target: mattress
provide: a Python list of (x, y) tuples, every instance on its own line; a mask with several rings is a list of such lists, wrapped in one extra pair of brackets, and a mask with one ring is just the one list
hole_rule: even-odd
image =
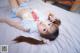
[[(73, 13), (65, 10), (56, 6), (42, 2), (41, 0), (32, 0), (28, 1), (29, 3), (28, 2), (29, 6), (27, 6), (31, 9), (38, 9), (38, 11), (40, 11), (46, 18), (46, 13), (49, 11), (53, 12), (56, 18), (60, 19), (61, 20), (61, 24), (59, 28), (59, 34), (58, 38), (54, 41), (51, 41), (50, 43), (42, 45), (32, 45), (24, 42), (20, 43), (16, 43), (13, 41), (12, 40), (18, 36), (23, 35), (23, 36), (30, 35), (25, 32), (21, 31), (20, 31), (4, 23), (0, 23), (0, 45), (8, 45), (8, 53), (80, 53), (80, 46), (79, 48), (80, 44), (80, 14)], [(0, 0), (0, 18), (10, 18), (10, 15), (11, 11), (9, 5), (8, 0)], [(14, 19), (12, 20), (16, 20), (18, 19)]]

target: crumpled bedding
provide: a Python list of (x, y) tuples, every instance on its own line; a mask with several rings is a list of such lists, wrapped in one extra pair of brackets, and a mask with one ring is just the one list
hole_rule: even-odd
[[(20, 31), (4, 23), (0, 23), (0, 45), (8, 45), (8, 53), (80, 53), (80, 46), (79, 48), (80, 44), (80, 14), (76, 14), (65, 10), (60, 8), (53, 5), (53, 6), (49, 4), (46, 4), (40, 0), (30, 0), (31, 2), (29, 3), (29, 7), (35, 9), (33, 8), (38, 9), (38, 11), (42, 12), (41, 16), (43, 13), (45, 17), (47, 16), (46, 13), (48, 11), (50, 11), (54, 13), (55, 17), (61, 20), (61, 24), (59, 28), (59, 32), (60, 30), (58, 38), (54, 41), (47, 43), (49, 44), (39, 45), (32, 45), (27, 43), (21, 42), (23, 43), (16, 43), (13, 41), (12, 40), (16, 37), (21, 35), (25, 36), (30, 35), (25, 32)], [(7, 8), (9, 7), (8, 5), (4, 5), (1, 3), (0, 4), (7, 7), (1, 7), (0, 8), (0, 19), (1, 17), (10, 18), (10, 8)], [(1, 0), (2, 1), (0, 2), (7, 3), (5, 2), (9, 0)], [(17, 19), (12, 19), (15, 20)]]

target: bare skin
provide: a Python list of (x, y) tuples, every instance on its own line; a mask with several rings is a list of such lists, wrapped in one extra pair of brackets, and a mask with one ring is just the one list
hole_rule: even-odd
[[(2, 22), (3, 22), (7, 24), (16, 28), (25, 32), (26, 31), (27, 32), (29, 30), (22, 28), (24, 27), (22, 27), (20, 22), (16, 22), (10, 19), (2, 19), (1, 23)], [(12, 9), (18, 8), (20, 4), (21, 3), (27, 1), (25, 0), (9, 0), (10, 4)], [(17, 15), (18, 17), (22, 18), (22, 14), (27, 13), (27, 10), (26, 9), (22, 9), (16, 13), (16, 17)]]
[(25, 32), (29, 31), (28, 30), (23, 28), (23, 25), (22, 27), (19, 21), (13, 21), (12, 19), (8, 19), (7, 17), (7, 19), (2, 17), (0, 19), (0, 23), (5, 23), (13, 27), (15, 27), (15, 28)]
[[(48, 16), (50, 18), (50, 20), (42, 21), (41, 22), (38, 22), (37, 26), (38, 25), (38, 30), (39, 30), (39, 32), (44, 33), (44, 34), (47, 34), (47, 32), (46, 31), (48, 31), (49, 33), (51, 33), (54, 31), (58, 28), (59, 24), (57, 23), (55, 25), (54, 23), (51, 23), (54, 22), (55, 19), (54, 18), (53, 14), (51, 12), (49, 12)], [(2, 22), (7, 23), (8, 25), (12, 26), (20, 30), (22, 30), (22, 31), (26, 31), (26, 32), (29, 31), (28, 29), (24, 29), (23, 26), (22, 27), (20, 22), (16, 22), (10, 19), (3, 19), (3, 20), (1, 20)], [(24, 0), (10, 0), (10, 4), (11, 4), (12, 8), (16, 8), (19, 7), (18, 2), (19, 2), (19, 5), (21, 2), (24, 2)], [(21, 17), (23, 19), (22, 14), (29, 12), (26, 9), (22, 9), (16, 13), (18, 17), (18, 16)], [(16, 4), (14, 5), (14, 3)], [(17, 1), (19, 1), (17, 2)], [(51, 21), (53, 21), (51, 22)], [(50, 25), (49, 25), (50, 24)]]
[[(56, 19), (56, 20), (54, 19), (53, 13), (49, 12), (49, 14), (48, 14), (48, 20), (45, 20), (45, 21), (36, 21), (36, 24), (37, 24), (38, 30), (40, 33), (42, 33), (42, 34), (53, 33), (59, 26), (60, 24), (59, 20)], [(17, 21), (13, 21), (14, 20), (8, 19), (7, 18), (5, 19), (5, 18), (0, 18), (0, 23), (5, 23), (17, 29), (18, 29), (25, 32), (28, 32), (29, 30), (28, 29), (24, 29), (24, 27), (21, 24), (20, 22), (17, 22)], [(29, 37), (23, 37), (23, 36), (21, 36), (15, 39), (14, 39), (15, 41), (20, 42), (21, 41), (21, 42), (28, 42), (32, 44), (44, 44), (45, 41), (43, 40), (43, 38), (41, 38), (41, 40), (39, 41), (40, 40), (33, 39)], [(10, 4), (12, 9), (18, 8), (21, 3), (25, 2), (25, 0), (10, 0)], [(28, 13), (27, 9), (25, 9), (23, 8), (19, 10), (18, 12), (16, 12), (16, 16), (20, 17), (23, 20), (24, 17), (22, 16), (23, 14)], [(30, 40), (34, 40), (32, 42)], [(24, 16), (27, 17), (27, 16)], [(30, 15), (32, 15), (30, 14)], [(29, 18), (29, 17), (28, 17)], [(34, 42), (33, 42), (34, 41)]]

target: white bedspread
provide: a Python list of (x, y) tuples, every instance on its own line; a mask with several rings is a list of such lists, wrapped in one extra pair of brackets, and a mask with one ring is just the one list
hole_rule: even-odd
[[(48, 11), (52, 11), (57, 18), (61, 20), (61, 24), (60, 28), (59, 32), (60, 31), (58, 38), (54, 41), (50, 42), (49, 44), (41, 45), (32, 45), (25, 43), (16, 43), (12, 41), (15, 37), (22, 35), (25, 35), (23, 36), (29, 35), (24, 32), (18, 30), (14, 28), (9, 26), (6, 24), (4, 24), (0, 23), (0, 45), (8, 45), (9, 48), (8, 51), (9, 49), (8, 53), (80, 53), (80, 15), (78, 14), (73, 13), (62, 9), (58, 7), (50, 5), (51, 4), (45, 4), (41, 1), (37, 0), (31, 0), (31, 2), (29, 4), (29, 8), (39, 9), (37, 10), (40, 11), (46, 18), (46, 14), (44, 14)], [(10, 17), (10, 10), (7, 0), (0, 0), (0, 18), (3, 17)]]

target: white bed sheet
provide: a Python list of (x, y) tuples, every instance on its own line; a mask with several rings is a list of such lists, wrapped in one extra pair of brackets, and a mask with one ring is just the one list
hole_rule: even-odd
[[(27, 34), (14, 28), (9, 26), (6, 24), (4, 24), (0, 23), (0, 45), (8, 45), (9, 48), (8, 51), (9, 49), (8, 53), (80, 53), (80, 15), (78, 14), (73, 13), (62, 9), (58, 7), (50, 5), (51, 4), (44, 4), (42, 1), (38, 0), (31, 0), (30, 4), (29, 2), (29, 7), (32, 8), (38, 9), (38, 11), (42, 12), (45, 16), (47, 15), (45, 15), (46, 11), (50, 11), (50, 9), (53, 13), (54, 11), (55, 16), (59, 19), (61, 20), (61, 24), (60, 28), (59, 32), (60, 31), (58, 38), (54, 41), (51, 42), (51, 43), (43, 45), (32, 45), (25, 43), (16, 43), (12, 41), (15, 37), (22, 35), (26, 36)], [(0, 2), (2, 2), (4, 2), (0, 4), (4, 6), (7, 6), (7, 7), (2, 8), (1, 6), (0, 10), (0, 16), (3, 17), (9, 17), (10, 12), (10, 8), (7, 8), (9, 6), (5, 5), (3, 5), (3, 4), (5, 2), (6, 4), (6, 0), (0, 0)]]

